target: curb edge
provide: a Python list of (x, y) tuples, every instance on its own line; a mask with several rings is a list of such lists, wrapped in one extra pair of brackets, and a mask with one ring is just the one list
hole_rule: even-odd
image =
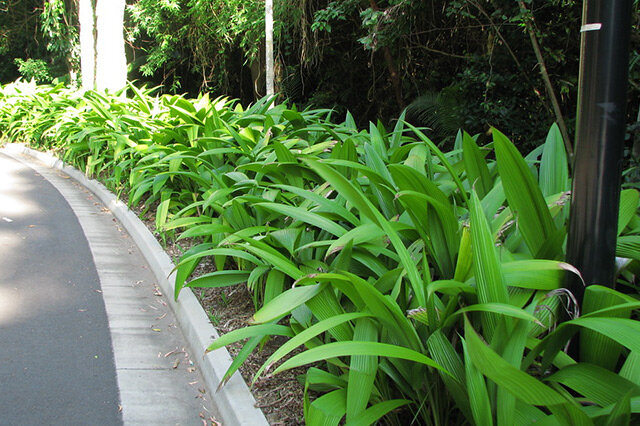
[(155, 238), (147, 228), (132, 211), (101, 183), (96, 180), (88, 179), (83, 173), (50, 154), (34, 150), (22, 144), (8, 143), (3, 147), (7, 152), (23, 154), (36, 159), (48, 167), (62, 171), (96, 195), (123, 225), (143, 254), (167, 299), (184, 334), (191, 351), (195, 355), (193, 359), (200, 369), (211, 398), (222, 417), (223, 424), (229, 425), (266, 426), (270, 425), (263, 413), (257, 406), (254, 398), (239, 372), (234, 373), (230, 380), (220, 390), (216, 390), (232, 360), (227, 348), (223, 348), (204, 354), (203, 348), (207, 347), (213, 339), (219, 336), (191, 289), (186, 287), (181, 290), (178, 301), (174, 300), (174, 264)]

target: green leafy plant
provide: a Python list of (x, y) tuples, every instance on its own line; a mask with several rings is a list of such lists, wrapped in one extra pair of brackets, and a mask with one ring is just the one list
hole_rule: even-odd
[[(243, 346), (226, 374), (223, 384), (266, 339), (282, 335), (289, 339), (266, 360), (253, 379), (308, 364), (304, 378), (304, 416), (308, 424), (565, 424), (631, 423), (638, 419), (640, 388), (638, 368), (639, 302), (635, 279), (640, 260), (640, 196), (635, 189), (625, 189), (621, 196), (617, 251), (619, 270), (617, 283), (588, 287), (579, 314), (563, 286), (566, 275), (580, 272), (564, 262), (570, 182), (567, 158), (558, 127), (550, 128), (545, 144), (523, 157), (503, 132), (492, 129), (493, 143), (480, 147), (478, 138), (461, 131), (455, 136), (452, 151), (443, 151), (419, 128), (400, 117), (392, 130), (373, 122), (366, 131), (359, 129), (350, 113), (340, 123), (332, 122), (330, 110), (299, 110), (266, 97), (247, 109), (234, 101), (202, 95), (195, 99), (172, 95), (151, 96), (151, 91), (130, 86), (131, 98), (88, 91), (82, 95), (61, 87), (20, 82), (0, 89), (0, 130), (6, 138), (57, 151), (70, 162), (127, 194), (130, 202), (155, 210), (157, 228), (166, 236), (196, 240), (177, 263), (175, 297), (185, 288), (248, 286), (256, 309), (250, 325), (216, 338), (208, 351), (239, 341)], [(210, 259), (216, 270), (192, 277), (199, 263)], [(579, 334), (580, 353), (569, 355), (563, 348)], [(566, 321), (563, 312), (574, 312)]]
[(34, 80), (38, 83), (49, 83), (52, 79), (49, 68), (45, 61), (40, 59), (31, 59), (23, 60), (17, 57), (14, 61), (18, 67), (18, 70), (23, 77), (28, 80)]

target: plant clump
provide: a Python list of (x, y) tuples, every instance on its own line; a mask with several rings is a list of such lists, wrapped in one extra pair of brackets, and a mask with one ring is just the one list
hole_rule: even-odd
[[(338, 121), (329, 109), (303, 110), (265, 98), (246, 108), (234, 101), (202, 95), (195, 99), (174, 95), (151, 96), (151, 92), (129, 85), (130, 96), (72, 92), (63, 87), (18, 83), (0, 89), (0, 130), (6, 139), (26, 142), (37, 148), (57, 151), (64, 160), (94, 176), (101, 176), (113, 191), (127, 193), (130, 205), (155, 205), (155, 225), (165, 238), (194, 241), (178, 261), (175, 296), (184, 289), (246, 288), (255, 310), (247, 325), (218, 337), (206, 350), (233, 344), (241, 345), (225, 378), (229, 378), (254, 351), (260, 351), (269, 340), (279, 343), (250, 380), (306, 366), (301, 376), (304, 419), (307, 424), (532, 424), (583, 424), (630, 423), (638, 420), (640, 389), (640, 324), (636, 319), (640, 304), (635, 278), (640, 263), (640, 194), (634, 189), (625, 189), (621, 196), (617, 251), (619, 268), (617, 282), (587, 287), (580, 312), (566, 319), (570, 299), (563, 287), (566, 275), (580, 273), (564, 261), (569, 208), (570, 174), (559, 128), (551, 127), (545, 144), (523, 157), (506, 135), (493, 128), (491, 145), (480, 146), (474, 136), (458, 131), (451, 151), (443, 152), (423, 131), (399, 117), (392, 130), (376, 122), (362, 131), (350, 114)], [(564, 351), (568, 342), (580, 335), (580, 351), (570, 354)], [(214, 266), (202, 272), (196, 268), (205, 261)]]

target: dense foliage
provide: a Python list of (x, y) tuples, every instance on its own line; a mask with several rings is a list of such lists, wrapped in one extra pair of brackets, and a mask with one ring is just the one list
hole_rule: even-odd
[[(544, 140), (544, 129), (560, 118), (553, 113), (552, 96), (556, 98), (571, 138), (576, 106), (581, 1), (549, 0), (542, 2), (495, 0), (490, 2), (466, 1), (349, 0), (344, 1), (297, 0), (290, 2), (275, 2), (278, 88), (285, 97), (298, 104), (331, 107), (341, 112), (352, 111), (361, 124), (381, 117), (387, 123), (410, 104), (407, 120), (433, 128), (429, 135), (441, 141), (453, 142), (451, 136), (460, 126), (480, 134), (493, 126), (512, 129), (517, 136), (518, 146), (529, 150)], [(133, 27), (139, 29), (151, 28), (155, 42), (148, 44), (153, 60), (143, 65), (144, 77), (172, 88), (171, 73), (180, 78), (189, 75), (189, 84), (184, 77), (180, 82), (181, 90), (195, 94), (206, 87), (248, 102), (264, 93), (262, 55), (264, 14), (259, 1), (171, 0), (147, 6), (143, 0), (135, 8), (147, 20)], [(541, 67), (531, 36), (537, 44), (552, 86), (546, 87), (540, 74)], [(629, 124), (634, 122), (638, 96), (637, 85), (632, 87)], [(158, 57), (164, 61), (161, 80), (148, 73)], [(174, 15), (158, 14), (154, 10), (171, 5)], [(631, 51), (637, 51), (639, 40), (634, 36)], [(637, 6), (634, 10), (634, 29), (638, 24)]]
[[(481, 147), (469, 133), (458, 133), (452, 150), (444, 153), (423, 131), (399, 119), (390, 132), (379, 122), (362, 131), (349, 113), (338, 125), (329, 120), (330, 110), (299, 110), (266, 98), (245, 109), (237, 102), (203, 95), (194, 100), (174, 95), (153, 96), (130, 85), (131, 98), (69, 91), (63, 87), (18, 83), (0, 89), (0, 130), (5, 138), (56, 151), (67, 161), (106, 182), (114, 191), (126, 191), (132, 204), (156, 205), (157, 227), (168, 235), (174, 233), (199, 240), (178, 262), (175, 295), (185, 287), (248, 286), (257, 310), (250, 326), (228, 333), (212, 343), (210, 351), (234, 341), (245, 341), (228, 374), (272, 335), (290, 337), (267, 361), (258, 374), (276, 373), (296, 366), (312, 364), (304, 376), (305, 418), (308, 424), (373, 424), (382, 417), (387, 424), (626, 424), (640, 420), (640, 334), (638, 289), (634, 279), (640, 263), (640, 197), (636, 189), (622, 191), (618, 229), (619, 282), (588, 286), (580, 313), (562, 285), (565, 275), (578, 272), (563, 261), (570, 181), (566, 156), (557, 127), (550, 128), (545, 144), (523, 158), (505, 135), (493, 128), (493, 143)], [(218, 270), (199, 277), (190, 277), (197, 264), (211, 257)], [(562, 351), (568, 341), (580, 334), (580, 353), (570, 355)], [(301, 346), (306, 350), (292, 356), (290, 351)]]
[(0, 69), (0, 82), (6, 83), (20, 77), (33, 78), (41, 82), (51, 82), (51, 78), (60, 77), (68, 81), (70, 72), (75, 73), (78, 67), (77, 34), (75, 14), (75, 3), (71, 1), (55, 0), (12, 0), (8, 1), (0, 1), (0, 61), (3, 65)]
[[(426, 134), (451, 146), (456, 129), (463, 127), (474, 133), (487, 133), (491, 126), (512, 129), (516, 144), (526, 152), (541, 143), (550, 124), (564, 120), (571, 139), (576, 109), (581, 2), (573, 0), (516, 1), (438, 0), (419, 1), (399, 0), (279, 0), (274, 1), (277, 87), (284, 98), (303, 106), (331, 107), (343, 114), (350, 109), (361, 125), (379, 118), (388, 124), (408, 105), (407, 121), (432, 128)], [(153, 86), (161, 85), (166, 93), (188, 93), (195, 97), (202, 89), (239, 99), (246, 104), (264, 96), (264, 2), (260, 0), (140, 0), (128, 2), (126, 30), (131, 79)], [(0, 54), (6, 66), (0, 71), (0, 82), (6, 83), (18, 76), (16, 57), (30, 65), (22, 68), (22, 76), (44, 78), (78, 74), (76, 2), (69, 0), (0, 1)], [(640, 100), (638, 49), (640, 45), (638, 5), (634, 1), (629, 122), (635, 124)], [(540, 72), (546, 70), (551, 84), (546, 86)], [(553, 112), (554, 101), (558, 103), (559, 114)], [(46, 63), (48, 74), (38, 71)], [(636, 129), (630, 128), (630, 139)]]

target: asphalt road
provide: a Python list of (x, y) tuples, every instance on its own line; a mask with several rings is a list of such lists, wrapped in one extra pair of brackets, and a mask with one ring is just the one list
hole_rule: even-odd
[(0, 153), (0, 390), (0, 425), (122, 425), (119, 398), (110, 334), (98, 277), (89, 246), (78, 221), (67, 203), (51, 184), (33, 170)]

